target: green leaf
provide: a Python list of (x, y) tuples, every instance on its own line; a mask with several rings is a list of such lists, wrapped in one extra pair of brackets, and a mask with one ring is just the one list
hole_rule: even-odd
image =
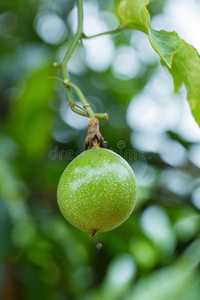
[(34, 162), (41, 157), (44, 153), (50, 139), (50, 131), (51, 111), (48, 104), (50, 99), (53, 95), (54, 89), (54, 82), (46, 78), (53, 73), (52, 67), (45, 67), (35, 72), (30, 76), (28, 77), (23, 94), (18, 98), (14, 99), (11, 109), (9, 117), (9, 123), (8, 130), (10, 134), (18, 144), (20, 148), (22, 156), (24, 161), (30, 161)]
[(154, 49), (170, 68), (171, 68), (173, 57), (175, 53), (179, 52), (183, 44), (183, 42), (180, 38), (176, 32), (168, 32), (163, 30), (159, 31), (154, 30), (150, 28), (148, 36), (149, 36), (149, 40), (151, 44)]
[(176, 55), (175, 53), (172, 66), (169, 70), (174, 79), (175, 91), (179, 88), (182, 82), (185, 84), (188, 95), (188, 99), (192, 110), (192, 113), (197, 123), (200, 125), (200, 57), (198, 53), (194, 47), (190, 45), (183, 41), (183, 45), (180, 51)]
[(148, 33), (149, 28), (150, 24), (150, 15), (146, 7), (149, 3), (149, 0), (122, 0), (118, 7), (118, 14), (120, 18), (122, 21), (123, 28), (129, 28), (134, 29)]
[[(169, 71), (173, 78), (174, 86), (174, 92), (177, 93), (180, 87), (183, 82), (182, 78), (180, 76), (179, 70), (175, 67), (174, 66), (173, 64), (171, 68), (168, 68)], [(166, 65), (162, 59), (161, 64), (166, 67)]]
[(176, 93), (183, 82), (187, 88), (188, 98), (192, 111), (192, 113), (197, 123), (200, 125), (200, 59), (199, 55), (195, 49), (180, 38), (176, 32), (168, 32), (163, 30), (157, 31), (150, 28), (150, 16), (146, 7), (149, 3), (149, 0), (122, 0), (118, 7), (118, 14), (122, 21), (122, 29), (128, 28), (142, 31), (148, 34), (149, 40), (153, 48), (159, 55), (166, 64), (169, 69), (169, 71), (173, 77), (174, 83), (174, 89)]

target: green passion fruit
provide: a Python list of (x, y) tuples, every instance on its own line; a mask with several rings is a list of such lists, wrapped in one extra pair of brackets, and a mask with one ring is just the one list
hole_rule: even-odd
[(69, 223), (81, 230), (91, 233), (91, 236), (95, 236), (97, 232), (103, 232), (111, 230), (122, 224), (130, 215), (135, 207), (137, 192), (135, 175), (127, 162), (120, 156), (114, 152), (103, 148), (97, 148), (84, 151), (71, 162), (64, 171), (59, 182), (57, 196), (59, 207), (63, 215)]

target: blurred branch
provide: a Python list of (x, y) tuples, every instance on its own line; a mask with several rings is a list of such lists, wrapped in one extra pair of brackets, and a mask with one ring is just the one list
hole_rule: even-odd
[(10, 300), (18, 298), (19, 290), (19, 283), (17, 279), (16, 272), (14, 265), (11, 263), (6, 263), (4, 269), (5, 267), (4, 284), (2, 290), (2, 299), (6, 300)]

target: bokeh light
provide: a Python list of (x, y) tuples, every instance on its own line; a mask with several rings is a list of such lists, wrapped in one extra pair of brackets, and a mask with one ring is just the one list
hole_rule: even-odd
[(132, 78), (138, 75), (141, 70), (141, 66), (135, 51), (134, 50), (134, 49), (128, 46), (122, 46), (117, 48), (113, 63), (112, 64), (112, 69), (114, 76), (122, 80), (127, 80)]
[(38, 34), (42, 40), (49, 44), (54, 45), (61, 44), (67, 36), (67, 28), (64, 22), (59, 16), (54, 13), (50, 12), (44, 12), (39, 14), (38, 14), (35, 20), (35, 27)]

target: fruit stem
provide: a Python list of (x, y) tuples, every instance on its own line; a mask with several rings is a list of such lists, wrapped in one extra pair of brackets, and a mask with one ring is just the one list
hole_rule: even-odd
[[(76, 33), (73, 38), (69, 46), (61, 63), (54, 62), (53, 65), (55, 67), (59, 67), (62, 71), (63, 77), (63, 81), (66, 88), (67, 94), (68, 97), (71, 110), (76, 113), (83, 116), (93, 118), (97, 118), (102, 120), (106, 120), (108, 119), (108, 115), (106, 113), (102, 114), (96, 113), (98, 114), (95, 114), (90, 106), (90, 105), (86, 100), (83, 94), (79, 88), (74, 84), (70, 82), (70, 78), (68, 70), (68, 63), (80, 39), (82, 42), (83, 34), (83, 0), (76, 0), (77, 4), (78, 12), (78, 27)], [(72, 93), (71, 88), (73, 88), (77, 94), (83, 106), (83, 110), (82, 112), (75, 107), (76, 102)]]
[(76, 47), (83, 34), (83, 0), (77, 0), (78, 12), (78, 28), (76, 33), (65, 55), (62, 62), (61, 61), (61, 66), (63, 74), (64, 79), (69, 79), (69, 75), (67, 70), (67, 66), (68, 62)]
[(95, 229), (90, 235), (90, 237), (95, 237), (95, 244), (97, 249), (101, 249), (102, 248), (102, 244), (100, 243), (98, 243), (97, 239), (96, 235), (97, 237), (97, 232)]
[[(68, 49), (67, 50), (65, 55), (61, 63), (57, 64), (54, 64), (55, 67), (59, 66), (62, 70), (64, 80), (70, 80), (70, 77), (67, 68), (68, 63), (77, 45), (83, 34), (83, 0), (77, 0), (78, 12), (78, 28), (76, 33)], [(69, 87), (67, 90), (68, 99), (71, 99), (72, 101), (76, 101), (75, 100), (71, 91)]]
[[(86, 110), (83, 109), (77, 105), (75, 101), (73, 101), (69, 100), (69, 105), (72, 111), (75, 112), (75, 113), (85, 117), (89, 117), (89, 116)], [(108, 118), (108, 117), (107, 113), (95, 113), (95, 118), (101, 120), (107, 120)]]
[(85, 109), (88, 114), (89, 117), (91, 118), (95, 118), (95, 115), (91, 107), (90, 106), (90, 105), (85, 98), (82, 92), (79, 88), (78, 86), (77, 86), (73, 83), (68, 80), (64, 79), (66, 80), (63, 81), (66, 88), (69, 89), (69, 87), (73, 88), (76, 93), (82, 104), (84, 109)]

